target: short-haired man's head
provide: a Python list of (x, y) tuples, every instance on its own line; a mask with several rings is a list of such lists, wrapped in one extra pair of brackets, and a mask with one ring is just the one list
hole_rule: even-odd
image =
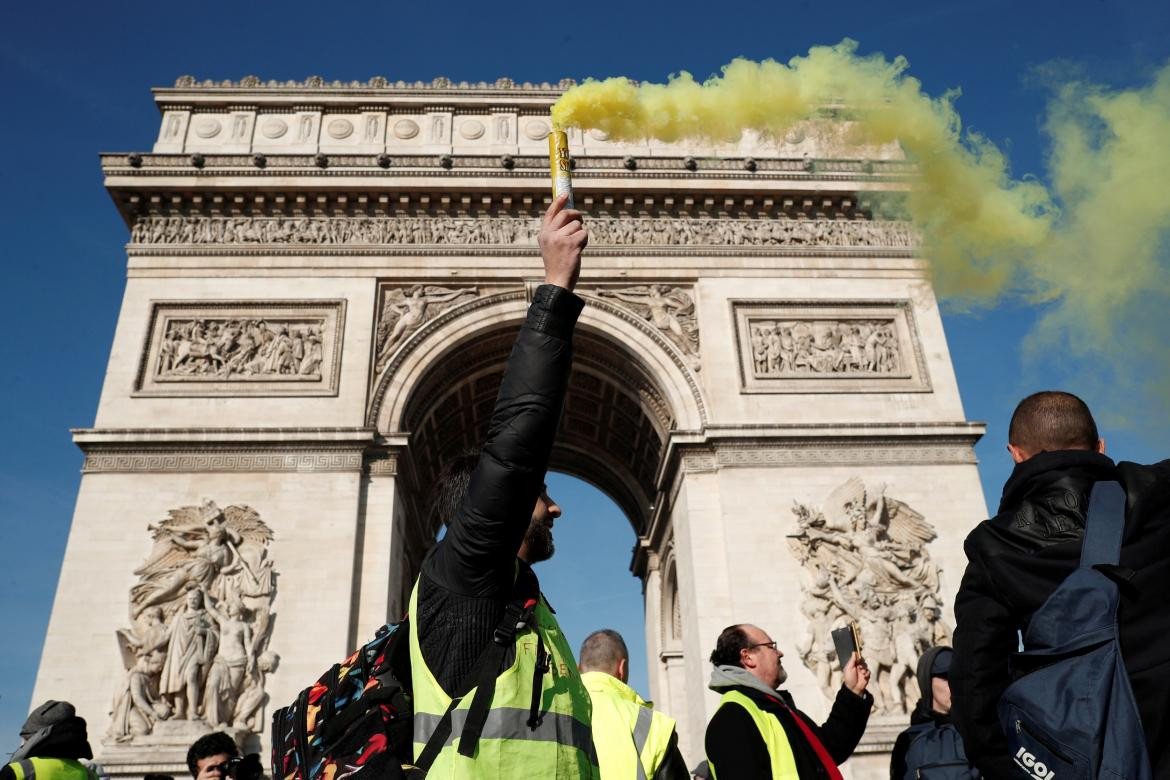
[(431, 518), (434, 527), (438, 528), (453, 521), (467, 492), (472, 474), (478, 461), (479, 453), (473, 450), (468, 450), (458, 454), (445, 463), (436, 478), (432, 491), (430, 504)]
[(239, 754), (238, 748), (232, 737), (223, 732), (212, 732), (197, 739), (190, 747), (187, 753), (187, 766), (193, 778), (198, 777), (200, 768), (198, 763), (203, 759), (221, 755), (225, 755), (229, 758), (236, 758)]
[(750, 648), (751, 643), (742, 623), (724, 628), (717, 640), (716, 645), (710, 656), (711, 663), (715, 666), (742, 666), (742, 650)]
[(624, 680), (623, 673), (627, 669), (629, 656), (626, 644), (619, 633), (611, 629), (600, 629), (587, 636), (580, 648), (578, 656), (578, 666), (582, 672), (602, 672)]
[(1028, 396), (1019, 403), (1012, 416), (1008, 434), (1008, 443), (1029, 456), (1046, 451), (1073, 450), (1094, 450), (1098, 449), (1099, 435), (1097, 427), (1089, 408), (1078, 396), (1062, 391), (1041, 391)]

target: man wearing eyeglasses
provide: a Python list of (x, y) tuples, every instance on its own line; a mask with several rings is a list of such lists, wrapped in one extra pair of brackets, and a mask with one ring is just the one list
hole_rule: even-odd
[(737, 780), (826, 778), (840, 780), (842, 776), (837, 767), (852, 754), (865, 729), (874, 698), (866, 691), (871, 673), (855, 652), (844, 668), (842, 688), (838, 692), (827, 721), (819, 726), (795, 707), (791, 694), (777, 689), (787, 678), (776, 642), (761, 629), (751, 624), (738, 624), (722, 630), (710, 659), (714, 667), (709, 687), (723, 695), (720, 704), (708, 726), (705, 737), (705, 746), (712, 777)]

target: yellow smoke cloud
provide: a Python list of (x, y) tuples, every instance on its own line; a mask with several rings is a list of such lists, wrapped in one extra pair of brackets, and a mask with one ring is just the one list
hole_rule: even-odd
[[(1031, 363), (1049, 363), (1053, 354), (1074, 358), (1082, 367), (1077, 377), (1097, 394), (1118, 399), (1113, 408), (1128, 416), (1139, 407), (1155, 410), (1163, 424), (1170, 409), (1170, 364), (1165, 334), (1170, 323), (1170, 201), (1164, 191), (1170, 176), (1170, 62), (1162, 67), (1146, 87), (1112, 92), (1093, 84), (1073, 83), (1060, 87), (1049, 107), (1045, 128), (1050, 140), (1049, 177), (1054, 196), (1061, 205), (1062, 215), (1048, 239), (1025, 259), (1036, 290), (1046, 291), (1054, 299), (1025, 343), (1025, 355)], [(1144, 428), (1150, 421), (1130, 416), (1127, 421)]]
[(552, 120), (559, 127), (599, 128), (618, 141), (698, 139), (719, 142), (736, 141), (748, 127), (767, 138), (779, 138), (796, 123), (816, 119), (830, 106), (842, 106), (852, 121), (849, 141), (858, 145), (879, 145), (897, 142), (919, 166), (919, 184), (906, 196), (908, 213), (922, 231), (940, 294), (964, 299), (987, 300), (1001, 293), (1015, 279), (1007, 260), (1044, 241), (1052, 214), (1047, 192), (1039, 183), (1013, 181), (1007, 173), (1006, 161), (993, 144), (973, 134), (963, 140), (960, 119), (953, 106), (955, 92), (934, 99), (922, 92), (919, 80), (906, 75), (907, 61), (900, 57), (890, 61), (879, 55), (857, 56), (857, 43), (847, 40), (833, 47), (816, 47), (788, 62), (735, 60), (701, 85), (688, 73), (680, 73), (665, 84), (634, 84), (625, 77), (586, 82), (566, 92), (552, 109)]
[[(1055, 353), (1096, 361), (1114, 381), (1135, 374), (1130, 355), (1141, 355), (1140, 376), (1158, 375), (1151, 396), (1160, 402), (1170, 389), (1170, 362), (1152, 323), (1168, 321), (1167, 234), (1170, 229), (1170, 200), (1160, 192), (1170, 175), (1170, 63), (1145, 88), (1112, 92), (1085, 83), (1064, 85), (1052, 99), (1046, 126), (1051, 142), (1048, 185), (1011, 177), (1004, 155), (987, 139), (964, 130), (954, 106), (957, 91), (931, 98), (908, 73), (904, 57), (858, 56), (856, 42), (847, 40), (835, 46), (815, 47), (788, 62), (735, 60), (704, 83), (683, 72), (663, 84), (636, 84), (624, 78), (588, 81), (566, 92), (551, 111), (557, 127), (598, 128), (617, 141), (693, 139), (714, 142), (735, 142), (747, 128), (776, 140), (798, 123), (826, 129), (825, 110), (838, 107), (849, 120), (849, 143), (872, 146), (896, 142), (917, 166), (917, 181), (904, 200), (907, 215), (923, 233), (923, 249), (939, 293), (953, 302), (992, 304), (1013, 293), (1044, 307), (1038, 328), (1027, 339), (1026, 356), (1053, 362)], [(1139, 328), (1140, 317), (1152, 318), (1150, 327)]]

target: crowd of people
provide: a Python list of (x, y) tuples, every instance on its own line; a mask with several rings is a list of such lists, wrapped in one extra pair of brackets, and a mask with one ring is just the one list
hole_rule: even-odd
[[(783, 649), (794, 641), (747, 622), (730, 625), (714, 638), (709, 687), (721, 697), (704, 735), (705, 761), (689, 771), (680, 753), (674, 719), (655, 709), (628, 685), (628, 652), (621, 636), (607, 628), (592, 633), (574, 655), (531, 567), (554, 556), (553, 526), (562, 513), (544, 483), (572, 364), (572, 339), (583, 301), (573, 293), (588, 237), (580, 212), (567, 208), (562, 196), (547, 210), (538, 240), (546, 271), (509, 358), (483, 449), (450, 462), (438, 477), (431, 506), (448, 531), (426, 556), (410, 597), (409, 645), (414, 757), (433, 778), (683, 779), (836, 778), (862, 739), (875, 700), (868, 690), (871, 673), (859, 652), (842, 659), (841, 684), (823, 724), (801, 711), (784, 685)], [(1109, 460), (1088, 407), (1072, 394), (1050, 391), (1024, 398), (1010, 421), (1008, 451), (1016, 464), (996, 516), (975, 526), (964, 546), (969, 563), (956, 598), (953, 647), (933, 646), (917, 662), (920, 699), (891, 753), (890, 778), (963, 778), (1170, 777), (1170, 647), (1162, 640), (1170, 567), (1170, 464), (1143, 466)], [(1120, 638), (1118, 689), (1131, 690), (1136, 713), (1127, 736), (1106, 732), (1135, 746), (1119, 763), (1136, 767), (1132, 775), (1116, 773), (1093, 757), (1076, 770), (1076, 757), (1021, 746), (1017, 752), (1001, 722), (1002, 700), (1014, 683), (1018, 653), (1042, 632), (1032, 617), (1051, 614), (1050, 599), (1074, 573), (1091, 571), (1117, 586), (1114, 609)], [(95, 773), (83, 721), (66, 702), (49, 702), (33, 712), (21, 733), (23, 745), (0, 772), (0, 780), (56, 779), (84, 780)], [(230, 736), (216, 732), (192, 744), (187, 763), (193, 778), (251, 777)], [(1119, 483), (1126, 499), (1113, 563), (1094, 564), (1089, 553), (1100, 544), (1097, 509), (1097, 483)], [(1080, 676), (1067, 675), (1059, 682), (1069, 709), (1087, 707)], [(1103, 626), (1095, 649), (1111, 641)]]

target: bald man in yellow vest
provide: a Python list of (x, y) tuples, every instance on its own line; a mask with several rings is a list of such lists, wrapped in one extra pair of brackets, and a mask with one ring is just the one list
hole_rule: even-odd
[(594, 743), (603, 780), (690, 780), (690, 775), (678, 749), (674, 719), (654, 710), (651, 703), (644, 700), (628, 684), (628, 650), (620, 634), (610, 629), (601, 629), (590, 634), (583, 643), (578, 654), (578, 664), (593, 707), (592, 724)]

